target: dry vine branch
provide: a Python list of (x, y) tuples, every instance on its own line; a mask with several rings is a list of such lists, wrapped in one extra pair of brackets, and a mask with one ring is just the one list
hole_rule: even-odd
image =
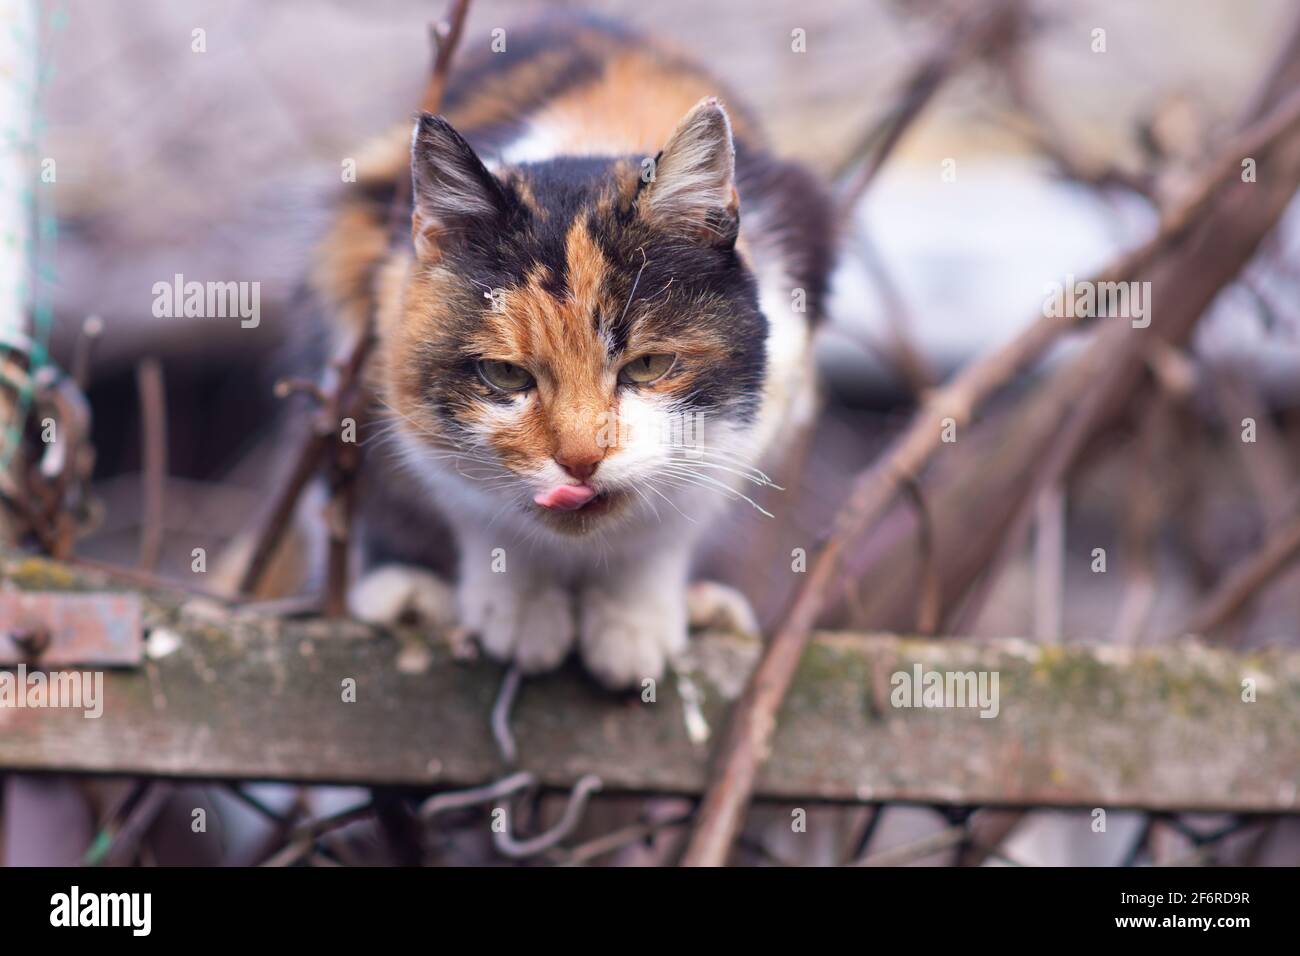
[[(1018, 39), (1022, 0), (1002, 0), (988, 11), (977, 6), (957, 18), (943, 40), (914, 68), (890, 111), (870, 127), (834, 170), (842, 208), (836, 230), (847, 236), (862, 196), (910, 127), (946, 81), (970, 61), (989, 54)], [(919, 397), (938, 378), (908, 332), (908, 309), (884, 264), (866, 233), (859, 229), (857, 246), (870, 277), (880, 294), (888, 329), (887, 343), (876, 344), (862, 329), (852, 329), (858, 339), (896, 371), (910, 390)]]
[(471, 0), (453, 0), (447, 18), (430, 26), (430, 37), (435, 53), (431, 71), (431, 79), (421, 103), (421, 110), (436, 114), (441, 108), (445, 94), (452, 56), (459, 45)]
[(1300, 556), (1300, 511), (1271, 536), (1257, 552), (1227, 575), (1188, 619), (1176, 636), (1209, 634), (1230, 620), (1258, 593)]
[[(340, 450), (338, 431), (343, 417), (359, 421), (369, 399), (361, 375), (374, 344), (373, 315), (366, 315), (362, 329), (344, 355), (333, 363), (338, 375), (333, 384), (320, 390), (325, 397), (312, 429), (302, 443), (293, 468), (278, 494), (255, 540), (252, 555), (238, 586), (241, 594), (253, 593), (264, 575), (293, 516), (302, 492), (330, 455), (332, 493), (329, 574), (326, 599), (327, 609), (332, 615), (342, 614), (346, 585), (346, 557), (355, 491), (355, 474), (360, 462), (360, 446)], [(441, 108), (452, 58), (462, 34), (470, 0), (453, 0), (447, 19), (431, 28), (430, 33), (435, 49), (431, 77), (420, 107), (427, 112), (436, 112)], [(399, 178), (391, 214), (395, 222), (406, 216), (410, 185), (408, 177)]]
[(865, 268), (879, 294), (887, 328), (887, 341), (882, 345), (875, 345), (861, 328), (853, 326), (869, 349), (881, 353), (881, 357), (891, 364), (912, 395), (919, 398), (939, 381), (940, 377), (913, 338), (912, 331), (916, 325), (914, 313), (864, 226), (858, 229), (855, 244)]
[[(1079, 320), (1040, 316), (1013, 340), (963, 370), (950, 384), (936, 392), (877, 464), (859, 476), (850, 495), (812, 561), (806, 581), (767, 647), (744, 693), (733, 710), (728, 729), (719, 746), (713, 776), (700, 810), (682, 865), (723, 865), (740, 826), (758, 771), (770, 747), (776, 717), (815, 624), (839, 580), (848, 546), (877, 521), (893, 500), (902, 481), (916, 479), (940, 445), (945, 419), (951, 418), (959, 428), (970, 421), (975, 410), (1013, 378), (1024, 372), (1062, 333), (1078, 326)], [(1224, 181), (1237, 174), (1242, 156), (1260, 156), (1300, 119), (1300, 90), (1294, 92), (1270, 114), (1247, 128), (1222, 151), (1185, 201), (1163, 217), (1156, 235), (1096, 276), (1095, 282), (1125, 281), (1149, 265), (1157, 254), (1183, 238), (1214, 199)], [(1039, 475), (1055, 478), (1072, 459), (1111, 396), (1111, 390), (1094, 389), (1087, 409), (1079, 409), (1053, 450), (1053, 461)], [(1108, 380), (1126, 367), (1115, 360), (1128, 344), (1125, 326), (1110, 326), (1087, 356)]]
[(914, 121), (948, 79), (971, 61), (987, 55), (1017, 38), (1021, 0), (1000, 0), (990, 8), (976, 2), (955, 22), (943, 41), (912, 71), (889, 113), (868, 130), (850, 156), (835, 173), (847, 177), (857, 156), (865, 156), (859, 171), (850, 179), (841, 196), (843, 214), (847, 221), (858, 202)]
[(156, 358), (147, 358), (137, 364), (137, 374), (143, 450), (144, 502), (139, 563), (141, 571), (152, 572), (156, 569), (162, 548), (164, 532), (164, 501), (167, 473), (167, 414), (162, 365)]
[(1241, 466), (1253, 490), (1260, 519), (1267, 526), (1287, 517), (1291, 509), (1294, 491), (1293, 482), (1285, 441), (1269, 419), (1266, 404), (1258, 389), (1242, 370), (1227, 366), (1212, 370), (1209, 376), (1211, 386), (1217, 398), (1230, 432), (1248, 417), (1255, 422), (1256, 440), (1253, 444), (1238, 443)]
[(1019, 111), (1021, 122), (1015, 123), (1016, 132), (1023, 136), (1052, 163), (1062, 176), (1075, 182), (1101, 190), (1124, 189), (1155, 203), (1156, 189), (1150, 177), (1141, 173), (1133, 173), (1080, 152), (1076, 143), (1067, 135), (1048, 110), (1034, 97), (1033, 86), (1029, 79), (1024, 45), (1006, 48), (1001, 61), (1002, 70), (1013, 106)]
[[(1124, 323), (1109, 327), (1080, 362), (1092, 371), (1085, 377), (1091, 383), (1066, 422), (1053, 437), (1036, 470), (1028, 493), (1024, 495), (1007, 523), (999, 547), (950, 628), (970, 630), (1000, 571), (1010, 560), (1027, 534), (1033, 515), (1031, 504), (1046, 488), (1062, 482), (1118, 396), (1124, 393), (1122, 383), (1132, 372), (1133, 364), (1125, 360), (1131, 351), (1130, 330)], [(1217, 192), (1218, 185), (1238, 174), (1242, 157), (1260, 155), (1300, 120), (1300, 89), (1296, 90), (1269, 115), (1247, 127), (1220, 152), (1187, 201), (1162, 218), (1161, 234), (1144, 247), (1151, 254), (1144, 258), (1143, 266), (1164, 243), (1159, 241), (1169, 228), (1169, 238), (1180, 236), (1196, 223)], [(1138, 265), (1122, 271), (1108, 270), (1110, 277), (1121, 279), (1138, 272)]]
[[(986, 422), (970, 441), (944, 448), (942, 468), (932, 468), (924, 482), (941, 538), (951, 543), (942, 551), (943, 588), (950, 601), (981, 576), (1003, 536), (1008, 512), (1032, 493), (1028, 488), (1048, 448), (1060, 435), (1060, 424), (1074, 412), (1091, 386), (1091, 365), (1076, 361), (1049, 372), (1029, 397)], [(1289, 204), (1300, 183), (1300, 139), (1292, 134), (1258, 160), (1269, 173), (1254, 183), (1222, 190), (1207, 211), (1203, 222), (1183, 241), (1160, 252), (1141, 277), (1152, 279), (1151, 299), (1160, 305), (1148, 337), (1151, 345), (1121, 356), (1128, 369), (1088, 442), (1093, 448), (1109, 428), (1142, 401), (1151, 375), (1176, 350), (1185, 346), (1197, 321), (1225, 287), (1242, 273)], [(912, 620), (917, 562), (909, 539), (880, 528), (853, 555), (853, 574), (874, 583), (869, 597), (857, 608), (855, 620), (884, 628), (907, 628)], [(1270, 108), (1283, 102), (1300, 83), (1300, 32), (1299, 28), (1261, 87), (1268, 93), (1255, 99)], [(978, 525), (968, 523), (973, 507), (984, 516)]]

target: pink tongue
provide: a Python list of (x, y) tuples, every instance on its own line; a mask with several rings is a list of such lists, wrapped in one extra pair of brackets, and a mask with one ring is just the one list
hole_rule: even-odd
[(571, 511), (579, 509), (597, 496), (597, 491), (584, 484), (577, 485), (563, 485), (557, 486), (535, 496), (534, 500), (536, 504), (552, 510)]

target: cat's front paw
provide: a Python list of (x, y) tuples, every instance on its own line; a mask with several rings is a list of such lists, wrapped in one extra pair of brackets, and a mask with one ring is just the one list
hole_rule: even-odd
[(756, 615), (746, 596), (738, 590), (722, 583), (713, 581), (698, 581), (691, 585), (687, 593), (687, 603), (690, 627), (697, 630), (712, 629), (753, 636), (760, 633)]
[(535, 591), (519, 592), (501, 582), (486, 578), (481, 583), (463, 584), (459, 592), (462, 624), (476, 635), (481, 646), (492, 657), (503, 662), (516, 664), (524, 673), (540, 673), (559, 666), (573, 646), (576, 635), (571, 601), (568, 593), (559, 588), (545, 587)]
[(624, 593), (588, 589), (583, 593), (579, 637), (581, 655), (588, 670), (607, 687), (617, 690), (636, 686), (646, 679), (658, 679), (669, 661), (686, 647), (688, 638), (686, 609), (679, 595), (654, 595), (650, 600), (630, 598)]
[(365, 574), (348, 592), (348, 609), (355, 618), (369, 623), (390, 626), (406, 623), (425, 628), (442, 629), (451, 627), (455, 620), (455, 602), (452, 589), (445, 581), (424, 568), (409, 565), (390, 564), (377, 567)]

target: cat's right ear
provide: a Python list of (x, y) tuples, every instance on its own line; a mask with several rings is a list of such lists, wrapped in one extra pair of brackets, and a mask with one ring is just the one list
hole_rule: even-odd
[(638, 204), (643, 219), (676, 234), (722, 248), (731, 248), (737, 240), (739, 224), (739, 198), (735, 183), (735, 150), (730, 121), (721, 103), (714, 96), (702, 100), (683, 118), (656, 159), (653, 177), (642, 191)]
[(507, 199), (501, 185), (456, 130), (442, 117), (422, 113), (416, 122), (412, 138), (411, 168), (412, 174), (412, 235), (417, 256), (422, 260), (437, 261), (445, 247), (459, 235), (478, 227), (491, 227), (504, 215)]

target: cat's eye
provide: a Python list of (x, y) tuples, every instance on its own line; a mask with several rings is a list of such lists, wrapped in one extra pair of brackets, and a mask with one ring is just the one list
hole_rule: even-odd
[(530, 388), (534, 383), (532, 376), (524, 369), (516, 365), (506, 362), (494, 360), (479, 360), (478, 369), (480, 375), (486, 383), (497, 389), (505, 391), (520, 391)]
[(634, 384), (649, 384), (661, 378), (671, 369), (675, 362), (676, 356), (672, 354), (649, 354), (638, 357), (623, 366), (619, 373), (619, 382)]

